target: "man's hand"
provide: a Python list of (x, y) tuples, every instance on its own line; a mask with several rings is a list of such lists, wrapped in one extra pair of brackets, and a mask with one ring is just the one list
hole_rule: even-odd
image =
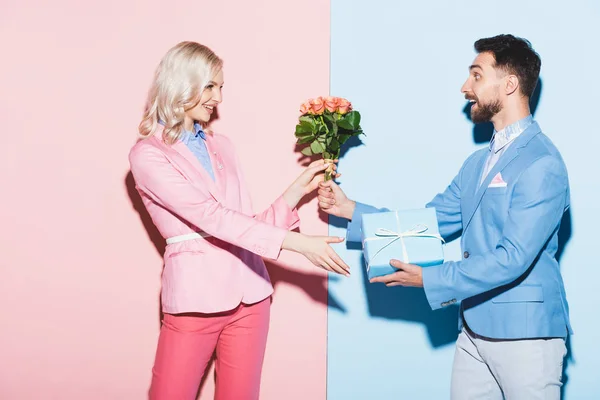
[(378, 282), (385, 283), (387, 287), (395, 286), (418, 287), (423, 287), (422, 271), (422, 267), (411, 264), (407, 264), (395, 259), (392, 259), (389, 264), (400, 271), (394, 273), (378, 277), (372, 278), (369, 282), (374, 283)]
[(331, 180), (319, 183), (318, 198), (320, 208), (327, 213), (332, 215), (345, 218), (349, 220), (352, 218), (356, 204), (354, 201), (350, 200), (334, 181)]

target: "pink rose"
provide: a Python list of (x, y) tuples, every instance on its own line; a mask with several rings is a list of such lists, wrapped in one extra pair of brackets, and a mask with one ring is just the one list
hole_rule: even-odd
[(340, 98), (336, 97), (329, 96), (324, 99), (325, 108), (330, 112), (336, 112), (339, 105)]
[(352, 111), (352, 104), (347, 100), (343, 98), (340, 98), (339, 100), (338, 113), (343, 114), (341, 115), (348, 113), (351, 109)]
[(315, 99), (311, 99), (309, 102), (311, 106), (312, 113), (317, 115), (321, 115), (324, 111), (325, 107), (324, 101), (323, 101), (322, 97), (318, 97)]
[(301, 114), (304, 115), (312, 113), (311, 106), (311, 104), (307, 101), (301, 105), (300, 110)]

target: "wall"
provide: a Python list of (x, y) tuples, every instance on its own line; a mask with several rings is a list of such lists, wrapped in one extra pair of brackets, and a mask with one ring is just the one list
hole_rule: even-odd
[[(153, 72), (164, 52), (181, 40), (195, 40), (210, 46), (225, 60), (225, 98), (215, 130), (233, 137), (250, 184), (256, 210), (267, 207), (302, 170), (295, 151), (293, 134), (299, 106), (305, 98), (329, 92), (329, 2), (316, 0), (288, 4), (276, 1), (128, 1), (83, 2), (60, 0), (52, 2), (4, 0), (0, 6), (0, 45), (3, 54), (0, 66), (0, 115), (5, 133), (0, 136), (0, 160), (2, 204), (0, 215), (2, 328), (0, 332), (0, 399), (146, 399), (159, 327), (159, 300), (162, 242), (142, 208), (129, 173), (127, 154), (133, 144)], [(276, 288), (261, 396), (265, 399), (316, 399), (325, 397), (326, 276), (302, 258), (284, 253), (280, 263), (268, 265)], [(301, 208), (302, 231), (326, 235), (327, 225), (317, 214), (314, 200)], [(213, 378), (208, 374), (200, 398), (212, 398)]]
[[(570, 341), (570, 355), (566, 362), (565, 400), (599, 398), (600, 348), (597, 343), (598, 315), (593, 298), (600, 275), (595, 248), (595, 234), (599, 221), (596, 208), (599, 186), (594, 176), (598, 173), (597, 152), (600, 142), (596, 120), (600, 87), (596, 78), (599, 59), (597, 50), (599, 4), (591, 1), (576, 1), (568, 4), (533, 1), (474, 2), (470, 1), (426, 1), (416, 2), (332, 0), (331, 94), (349, 98), (362, 113), (365, 135), (361, 145), (350, 148), (340, 162), (341, 186), (351, 198), (381, 207), (398, 208), (420, 207), (448, 185), (468, 155), (487, 144), (482, 140), (488, 132), (485, 127), (474, 128), (464, 113), (466, 103), (460, 89), (468, 74), (468, 68), (475, 56), (472, 43), (477, 39), (503, 33), (512, 33), (529, 39), (542, 58), (541, 84), (534, 116), (562, 153), (569, 171), (572, 194), (572, 210), (565, 218), (561, 232), (562, 253), (560, 259), (575, 334)], [(330, 309), (328, 320), (328, 399), (449, 399), (450, 376), (456, 335), (457, 310), (452, 308), (431, 312), (421, 289), (389, 288), (369, 284), (364, 275), (360, 250), (339, 245), (339, 252), (350, 262), (353, 273), (350, 279), (330, 279), (330, 296), (341, 305), (341, 309)], [(460, 259), (459, 244), (457, 240), (446, 247), (447, 260)], [(341, 220), (331, 219), (330, 234), (345, 234), (345, 225)]]

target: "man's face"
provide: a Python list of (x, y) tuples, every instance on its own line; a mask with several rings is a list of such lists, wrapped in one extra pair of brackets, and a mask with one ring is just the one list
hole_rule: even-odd
[(460, 90), (471, 103), (471, 120), (475, 123), (488, 122), (504, 108), (500, 90), (503, 78), (506, 74), (502, 71), (495, 68), (495, 60), (493, 54), (488, 52), (482, 52), (476, 57), (469, 69), (469, 76)]

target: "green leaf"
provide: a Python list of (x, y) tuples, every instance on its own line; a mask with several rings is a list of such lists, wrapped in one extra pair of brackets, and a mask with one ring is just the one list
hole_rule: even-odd
[(351, 136), (352, 135), (346, 134), (341, 134), (338, 136), (338, 140), (340, 144), (344, 144)]
[(311, 151), (315, 154), (322, 154), (325, 149), (323, 145), (318, 141), (315, 141), (311, 143), (310, 147)]
[(297, 144), (304, 144), (309, 143), (315, 140), (314, 136), (310, 135), (312, 136), (309, 136), (301, 138), (298, 139)]
[(315, 120), (315, 116), (306, 115), (304, 116), (299, 117), (299, 121), (301, 122), (305, 122), (309, 123), (314, 126), (316, 125)]
[(334, 153), (340, 150), (340, 142), (338, 142), (335, 138), (331, 140), (331, 143), (329, 143), (328, 150), (329, 150)]
[(355, 130), (360, 129), (360, 125), (361, 117), (359, 112), (357, 111), (352, 111), (350, 112), (344, 116), (344, 120), (348, 121), (352, 128), (350, 129)]
[(306, 134), (312, 134), (314, 130), (314, 129), (313, 125), (308, 122), (304, 121), (301, 121), (300, 123), (296, 125), (296, 136), (306, 136)]
[(301, 152), (303, 155), (308, 156), (312, 156), (313, 154), (311, 148), (312, 147), (307, 147), (303, 149), (302, 148)]
[(351, 131), (354, 130), (351, 124), (348, 120), (344, 119), (341, 119), (337, 121), (337, 126), (342, 129)]
[(308, 132), (304, 133), (305, 132), (301, 133), (297, 133), (296, 131), (295, 136), (298, 138), (302, 138), (309, 137), (313, 136), (312, 133)]

